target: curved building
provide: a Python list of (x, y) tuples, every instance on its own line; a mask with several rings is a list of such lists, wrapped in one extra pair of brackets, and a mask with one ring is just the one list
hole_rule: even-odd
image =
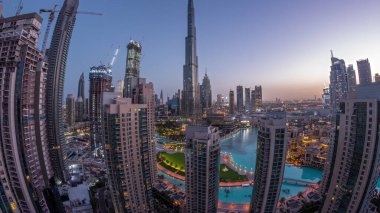
[(64, 182), (64, 169), (62, 155), (61, 145), (64, 141), (64, 134), (63, 103), (63, 93), (66, 64), (70, 42), (71, 37), (76, 18), (77, 9), (79, 4), (79, 0), (65, 0), (65, 1), (61, 9), (57, 20), (52, 38), (50, 47), (47, 54), (48, 58), (47, 92), (46, 100), (47, 116), (47, 126), (49, 146), (55, 177)]

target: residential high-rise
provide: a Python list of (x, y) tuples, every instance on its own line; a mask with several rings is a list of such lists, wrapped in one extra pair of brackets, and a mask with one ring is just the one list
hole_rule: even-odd
[(361, 60), (357, 61), (358, 72), (359, 76), (359, 81), (360, 85), (368, 85), (372, 83), (372, 76), (370, 64), (368, 59), (364, 59), (366, 60)]
[(262, 100), (262, 86), (255, 86), (255, 102), (256, 102), (255, 106), (256, 110), (261, 110), (263, 109)]
[(76, 119), (75, 112), (75, 99), (73, 95), (69, 93), (66, 99), (66, 119), (67, 125), (68, 127), (72, 127), (75, 123), (75, 117)]
[(220, 146), (220, 138), (218, 130), (214, 127), (200, 126), (188, 126), (186, 130), (185, 164), (186, 170), (186, 208), (187, 212), (200, 212), (217, 213), (219, 181)]
[(256, 110), (256, 92), (255, 90), (251, 90), (251, 100), (250, 98), (251, 102), (251, 112), (255, 112)]
[(232, 90), (230, 90), (229, 95), (229, 112), (230, 114), (234, 114), (234, 91)]
[(195, 16), (195, 12), (194, 7), (193, 0), (188, 0), (188, 19), (186, 43), (185, 61), (185, 65), (183, 67), (183, 80), (182, 103), (181, 102), (182, 110), (182, 115), (190, 117), (196, 117), (201, 114), (200, 99), (200, 91), (198, 79), (198, 59), (196, 51), (196, 39)]
[(103, 111), (103, 92), (113, 92), (112, 81), (112, 77), (109, 72), (107, 67), (103, 65), (91, 67), (89, 75), (89, 116), (90, 126), (91, 146), (92, 150), (102, 149), (102, 133)]
[(251, 110), (251, 89), (249, 88), (245, 88), (245, 110), (246, 112), (250, 112)]
[(376, 73), (374, 79), (376, 83), (380, 82), (380, 77), (379, 73)]
[(237, 110), (239, 113), (243, 113), (244, 111), (244, 105), (243, 96), (244, 98), (243, 91), (243, 86), (239, 86), (241, 85), (237, 86), (236, 92), (237, 96)]
[(114, 207), (117, 212), (154, 212), (152, 189), (156, 179), (156, 166), (155, 143), (154, 134), (155, 134), (154, 111), (155, 105), (153, 88), (153, 84), (142, 82), (133, 89), (133, 93), (131, 98), (114, 98), (110, 100), (105, 100), (105, 111), (104, 122), (105, 144), (104, 151), (107, 168), (109, 185)]
[(75, 106), (75, 120), (76, 122), (80, 122), (84, 121), (85, 117), (84, 103), (82, 97), (80, 97), (76, 99)]
[(78, 86), (78, 93), (77, 98), (82, 97), (82, 100), (86, 99), (85, 98), (85, 80), (84, 73), (82, 73), (79, 79)]
[(212, 92), (211, 87), (210, 80), (207, 74), (208, 73), (206, 73), (203, 79), (201, 87), (201, 96), (202, 112), (204, 113), (206, 109), (210, 108), (212, 104)]
[(61, 146), (64, 142), (64, 131), (63, 108), (63, 97), (64, 81), (70, 41), (76, 19), (77, 9), (79, 4), (79, 0), (65, 0), (61, 9), (60, 10), (53, 34), (48, 54), (48, 67), (47, 84), (46, 107), (47, 112), (46, 117), (47, 125), (46, 125), (48, 137), (50, 153), (55, 176), (58, 180), (65, 181), (64, 175), (64, 171)]
[(348, 64), (347, 71), (347, 78), (348, 92), (351, 93), (355, 92), (356, 90), (356, 75), (355, 71), (353, 67), (354, 66), (350, 64), (349, 66)]
[(136, 41), (132, 40), (128, 43), (127, 50), (127, 54), (126, 69), (124, 81), (124, 92), (123, 97), (131, 97), (133, 92), (132, 89), (136, 87), (139, 83), (140, 73), (140, 69), (141, 53), (142, 47), (140, 43)]
[(327, 87), (323, 89), (322, 99), (322, 103), (324, 108), (327, 109), (331, 106), (330, 93), (329, 87)]
[(330, 91), (330, 104), (331, 104), (330, 108), (332, 113), (335, 114), (337, 111), (339, 104), (343, 99), (347, 97), (348, 91), (348, 84), (346, 76), (347, 76), (346, 67), (344, 60), (336, 58), (332, 55), (331, 58), (331, 64), (330, 69), (331, 67), (330, 76), (330, 83), (329, 87)]
[(217, 99), (216, 103), (218, 106), (222, 105), (222, 99), (223, 95), (221, 94), (217, 94)]
[(324, 201), (321, 207), (321, 212), (366, 212), (369, 208), (373, 193), (374, 193), (379, 175), (380, 157), (379, 159), (380, 149), (379, 129), (380, 119), (380, 84), (376, 83), (368, 85), (358, 85), (356, 94), (345, 100), (340, 103), (340, 107), (336, 117), (336, 121), (335, 136), (332, 141), (330, 147), (330, 152), (331, 158), (328, 162), (328, 166), (323, 178), (321, 192)]
[(260, 118), (258, 130), (257, 149), (255, 174), (254, 181), (255, 185), (250, 210), (250, 212), (257, 213), (268, 213), (275, 212), (279, 198), (283, 178), (284, 168), (286, 158), (287, 144), (286, 121), (286, 117), (285, 113), (277, 113), (273, 114), (268, 114), (264, 117)]
[[(42, 19), (36, 12), (7, 18), (0, 18), (0, 71), (0, 186), (0, 212), (49, 212), (49, 200), (45, 193), (49, 192), (50, 180), (54, 175), (49, 154), (49, 148), (46, 133), (45, 105), (47, 66), (43, 56), (38, 49), (38, 43)], [(54, 209), (50, 209), (52, 213)]]

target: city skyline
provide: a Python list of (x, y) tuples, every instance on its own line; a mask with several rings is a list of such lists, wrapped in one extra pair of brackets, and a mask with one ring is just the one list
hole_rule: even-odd
[[(380, 72), (380, 46), (377, 38), (380, 36), (380, 28), (375, 24), (380, 17), (379, 2), (374, 1), (358, 2), (331, 2), (325, 5), (318, 2), (308, 2), (294, 1), (286, 3), (278, 2), (274, 4), (257, 3), (246, 1), (236, 4), (226, 1), (221, 2), (209, 1), (205, 2), (195, 1), (197, 8), (197, 15), (196, 19), (199, 63), (199, 75), (203, 76), (207, 66), (214, 93), (214, 102), (217, 94), (227, 95), (229, 90), (239, 85), (248, 87), (261, 84), (264, 88), (263, 100), (274, 100), (277, 96), (283, 99), (321, 97), (322, 89), (329, 83), (329, 49), (333, 50), (336, 56), (345, 60), (346, 64), (353, 64), (357, 73), (356, 61), (368, 58), (371, 64), (372, 74)], [(67, 67), (64, 98), (69, 93), (75, 94), (77, 90), (76, 82), (83, 71), (88, 85), (89, 67), (102, 61), (106, 65), (110, 62), (115, 49), (120, 46), (120, 53), (113, 68), (113, 82), (116, 87), (117, 80), (123, 79), (126, 54), (126, 45), (131, 38), (140, 41), (145, 50), (142, 59), (141, 70), (150, 81), (155, 82), (155, 92), (164, 90), (164, 97), (174, 94), (182, 85), (182, 70), (185, 52), (183, 42), (187, 30), (185, 26), (187, 17), (183, 12), (187, 6), (187, 1), (169, 2), (149, 2), (150, 7), (143, 1), (114, 1), (105, 8), (106, 1), (100, 1), (96, 3), (80, 2), (79, 11), (103, 12), (103, 16), (95, 16), (79, 15), (73, 34)], [(62, 1), (51, 1), (49, 5), (42, 1), (24, 1), (23, 13), (37, 11), (41, 8), (52, 8), (56, 2), (61, 7)], [(3, 13), (5, 17), (13, 15), (18, 1), (5, 0)], [(46, 25), (47, 15), (42, 13), (44, 20), (42, 30)], [(125, 8), (135, 8), (124, 15)], [(84, 39), (90, 34), (94, 39)], [(124, 22), (116, 21), (123, 17)], [(172, 80), (168, 80), (166, 76), (170, 76)], [(98, 30), (100, 25), (104, 30)], [(302, 56), (301, 60), (294, 60)], [(237, 76), (248, 76), (243, 78)]]

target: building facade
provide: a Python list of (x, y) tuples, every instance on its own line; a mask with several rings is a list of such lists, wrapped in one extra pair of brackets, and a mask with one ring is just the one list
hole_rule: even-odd
[(329, 171), (325, 173), (323, 179), (324, 187), (320, 189), (324, 200), (323, 204), (321, 208), (321, 212), (366, 212), (369, 208), (372, 197), (375, 190), (380, 171), (380, 159), (379, 155), (380, 151), (379, 141), (380, 105), (380, 84), (375, 85), (359, 86), (355, 96), (351, 97), (340, 104), (335, 131), (335, 136), (332, 141), (333, 144), (330, 151), (332, 157), (329, 161)]
[(85, 120), (85, 116), (84, 103), (82, 97), (79, 97), (75, 102), (75, 122), (83, 122)]
[(348, 84), (346, 76), (347, 76), (346, 66), (344, 60), (336, 58), (332, 56), (331, 58), (330, 75), (330, 83), (329, 87), (330, 91), (330, 105), (331, 103), (330, 109), (334, 115), (339, 107), (339, 103), (344, 100), (347, 96), (348, 92)]
[(368, 85), (372, 83), (372, 76), (370, 64), (368, 59), (364, 59), (366, 60), (361, 60), (357, 61), (358, 72), (359, 76), (359, 84), (362, 85)]
[(218, 130), (214, 127), (200, 126), (188, 126), (186, 130), (185, 164), (186, 170), (186, 208), (187, 212), (200, 212), (217, 213), (219, 181), (220, 146), (220, 138)]
[(38, 43), (42, 19), (38, 14), (33, 13), (0, 19), (0, 72), (0, 187), (0, 212), (49, 212), (48, 201), (44, 193), (50, 186), (49, 181), (54, 175), (49, 154), (49, 148), (47, 139), (45, 106), (47, 67), (42, 55), (38, 49)]
[(374, 77), (375, 83), (376, 83), (380, 82), (380, 77), (379, 73), (376, 73)]
[(263, 110), (262, 92), (262, 86), (255, 86), (255, 107), (256, 111), (259, 110), (259, 111)]
[(351, 93), (355, 92), (356, 90), (356, 74), (352, 64), (350, 64), (349, 66), (348, 64), (347, 71), (347, 80), (348, 92)]
[(75, 23), (78, 5), (79, 5), (79, 0), (65, 0), (59, 13), (52, 37), (50, 47), (48, 51), (48, 65), (47, 88), (46, 103), (47, 115), (46, 113), (48, 136), (50, 153), (55, 175), (58, 180), (64, 181), (64, 170), (61, 146), (64, 142), (64, 130), (63, 107), (63, 94), (66, 65), (71, 37)]
[(85, 80), (84, 73), (82, 73), (79, 79), (78, 84), (78, 91), (77, 98), (82, 97), (82, 100), (85, 100)]
[(69, 93), (66, 99), (66, 123), (68, 127), (72, 127), (75, 123), (76, 114), (75, 113), (75, 99), (73, 95)]
[(124, 81), (124, 90), (123, 97), (131, 97), (133, 92), (132, 90), (139, 84), (140, 73), (140, 69), (141, 53), (142, 47), (140, 43), (136, 41), (132, 40), (128, 43), (127, 50), (127, 54), (126, 69)]
[(243, 113), (244, 111), (244, 99), (243, 101), (244, 96), (243, 91), (244, 93), (243, 88), (243, 86), (239, 86), (241, 85), (237, 86), (236, 91), (237, 100), (236, 104), (237, 106), (237, 110), (239, 113)]
[(250, 112), (251, 110), (251, 89), (249, 88), (245, 88), (245, 110), (246, 112)]
[(250, 212), (257, 213), (271, 213), (276, 211), (277, 203), (278, 202), (282, 184), (287, 147), (286, 118), (285, 113), (277, 113), (275, 114), (268, 114), (259, 120), (257, 147), (256, 164), (254, 182), (255, 184), (254, 191), (251, 203)]
[(234, 102), (234, 91), (232, 90), (230, 90), (229, 95), (229, 114), (234, 114), (235, 110), (234, 112), (234, 105), (235, 107)]
[(197, 117), (201, 114), (200, 93), (200, 86), (198, 80), (198, 60), (196, 48), (196, 38), (195, 15), (195, 11), (194, 7), (193, 0), (188, 0), (188, 16), (187, 33), (185, 51), (185, 63), (183, 67), (183, 79), (182, 102), (181, 104), (182, 108), (182, 112), (183, 116), (192, 117)]
[(154, 113), (154, 96), (152, 83), (142, 83), (133, 90), (135, 91), (132, 98), (115, 98), (106, 102), (105, 107), (104, 127), (105, 139), (105, 145), (104, 149), (108, 175), (109, 179), (108, 181), (116, 212), (140, 212), (142, 213), (154, 211), (153, 200), (153, 186), (156, 180), (156, 166), (155, 145), (154, 132), (155, 134)]
[(208, 73), (206, 73), (203, 79), (201, 87), (201, 96), (202, 112), (205, 113), (206, 109), (209, 109), (212, 105), (212, 92), (210, 80), (207, 74)]
[(108, 70), (107, 66), (101, 65), (99, 66), (95, 66), (90, 68), (89, 79), (89, 113), (90, 129), (91, 143), (91, 147), (92, 151), (102, 149), (102, 142), (103, 136), (102, 132), (103, 112), (103, 92), (113, 92), (112, 81), (112, 77)]
[(256, 110), (256, 92), (255, 90), (251, 90), (251, 100), (250, 98), (251, 102), (251, 112), (255, 112)]

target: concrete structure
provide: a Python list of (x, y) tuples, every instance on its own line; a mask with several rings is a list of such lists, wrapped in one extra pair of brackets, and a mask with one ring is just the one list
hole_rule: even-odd
[(237, 105), (237, 110), (239, 113), (243, 113), (244, 111), (244, 99), (243, 101), (244, 96), (243, 91), (244, 93), (243, 88), (243, 86), (239, 86), (241, 85), (237, 86), (236, 90), (237, 102), (236, 101)]
[(201, 96), (202, 112), (205, 113), (206, 109), (209, 109), (212, 105), (212, 91), (209, 77), (208, 77), (207, 73), (206, 73), (203, 79), (201, 87)]
[(220, 146), (220, 138), (218, 130), (214, 127), (200, 126), (188, 126), (186, 130), (185, 164), (186, 170), (186, 208), (187, 212), (200, 212), (217, 213), (219, 181)]
[(368, 85), (372, 83), (372, 76), (370, 64), (368, 60), (369, 59), (364, 59), (366, 60), (361, 60), (357, 61), (358, 72), (359, 76), (359, 84), (362, 85)]
[(38, 48), (38, 43), (42, 19), (37, 13), (32, 13), (13, 17), (0, 19), (0, 65), (0, 182), (0, 212), (48, 212), (49, 200), (45, 193), (49, 191), (49, 181), (53, 176), (53, 170), (49, 156), (49, 148), (46, 134), (45, 105), (47, 66)]
[(97, 67), (95, 66), (90, 68), (89, 79), (90, 84), (89, 89), (89, 117), (90, 125), (91, 145), (92, 151), (102, 149), (102, 133), (103, 111), (103, 92), (113, 92), (112, 81), (112, 77), (108, 70), (107, 66), (101, 65)]
[(285, 113), (277, 113), (275, 114), (267, 114), (266, 116), (259, 119), (258, 128), (257, 152), (256, 161), (255, 176), (254, 181), (255, 185), (250, 210), (250, 212), (257, 213), (270, 213), (275, 212), (280, 193), (283, 176), (286, 157), (287, 146), (286, 119)]
[(249, 88), (245, 88), (245, 110), (246, 112), (250, 112), (251, 110), (251, 89)]
[(75, 99), (73, 95), (72, 94), (68, 94), (66, 100), (66, 123), (68, 127), (72, 127), (75, 123), (75, 117), (76, 119), (75, 110)]
[(140, 73), (140, 69), (141, 53), (142, 47), (140, 43), (136, 41), (131, 40), (128, 45), (127, 48), (127, 54), (126, 69), (124, 81), (124, 88), (123, 97), (132, 97), (132, 93), (133, 93), (132, 89), (136, 87), (139, 83)]
[(251, 100), (250, 98), (251, 102), (251, 112), (255, 112), (256, 110), (256, 92), (255, 90), (251, 90)]
[(84, 73), (82, 73), (79, 79), (78, 84), (78, 91), (77, 98), (82, 97), (82, 100), (86, 99), (85, 98), (85, 80)]
[(379, 73), (376, 73), (374, 77), (375, 83), (376, 83), (380, 82), (380, 77)]
[(337, 115), (337, 120), (335, 132), (335, 136), (330, 147), (331, 157), (327, 166), (328, 170), (325, 172), (322, 183), (325, 185), (320, 189), (324, 201), (320, 212), (366, 212), (370, 207), (372, 196), (375, 190), (380, 171), (380, 159), (379, 155), (380, 151), (380, 143), (378, 134), (380, 130), (379, 126), (380, 122), (380, 83), (363, 86), (358, 86), (355, 96), (351, 97), (340, 104), (340, 109)]
[(339, 107), (339, 103), (344, 100), (347, 96), (348, 92), (348, 84), (346, 76), (347, 76), (346, 68), (344, 60), (336, 58), (332, 56), (331, 59), (331, 64), (330, 69), (331, 67), (330, 76), (330, 83), (329, 87), (330, 91), (330, 108), (332, 113), (335, 114), (337, 110)]
[(356, 74), (352, 64), (350, 64), (349, 66), (348, 64), (347, 71), (347, 80), (348, 92), (351, 93), (355, 92), (356, 90)]
[(258, 85), (260, 86), (255, 86), (255, 107), (256, 111), (260, 111), (263, 110), (262, 99), (262, 86)]
[(234, 91), (232, 90), (230, 90), (229, 95), (229, 114), (234, 114)]
[(155, 131), (154, 114), (154, 96), (152, 83), (142, 83), (134, 89), (133, 98), (118, 98), (105, 101), (105, 120), (104, 124), (105, 140), (105, 158), (109, 180), (109, 185), (113, 199), (113, 204), (116, 212), (139, 212), (143, 213), (148, 212), (153, 212), (153, 186), (156, 181), (156, 165), (155, 144), (154, 135)]
[(85, 117), (84, 103), (82, 97), (78, 97), (75, 103), (75, 122), (80, 122), (84, 121)]
[(61, 9), (60, 10), (51, 41), (50, 47), (48, 51), (48, 66), (47, 87), (46, 104), (47, 114), (46, 114), (49, 145), (50, 153), (53, 165), (55, 175), (58, 180), (65, 181), (64, 172), (61, 146), (64, 142), (64, 131), (63, 108), (63, 99), (64, 81), (70, 41), (75, 23), (77, 9), (79, 4), (79, 0), (65, 0)]
[(323, 107), (326, 109), (330, 108), (331, 104), (330, 90), (329, 87), (327, 87), (323, 89), (322, 100)]
[(195, 14), (193, 0), (188, 0), (188, 18), (186, 43), (185, 62), (183, 69), (183, 83), (182, 100), (181, 104), (182, 108), (182, 115), (190, 117), (198, 117), (201, 113), (200, 95), (200, 91), (198, 79), (198, 59), (196, 51), (196, 35), (195, 18)]

